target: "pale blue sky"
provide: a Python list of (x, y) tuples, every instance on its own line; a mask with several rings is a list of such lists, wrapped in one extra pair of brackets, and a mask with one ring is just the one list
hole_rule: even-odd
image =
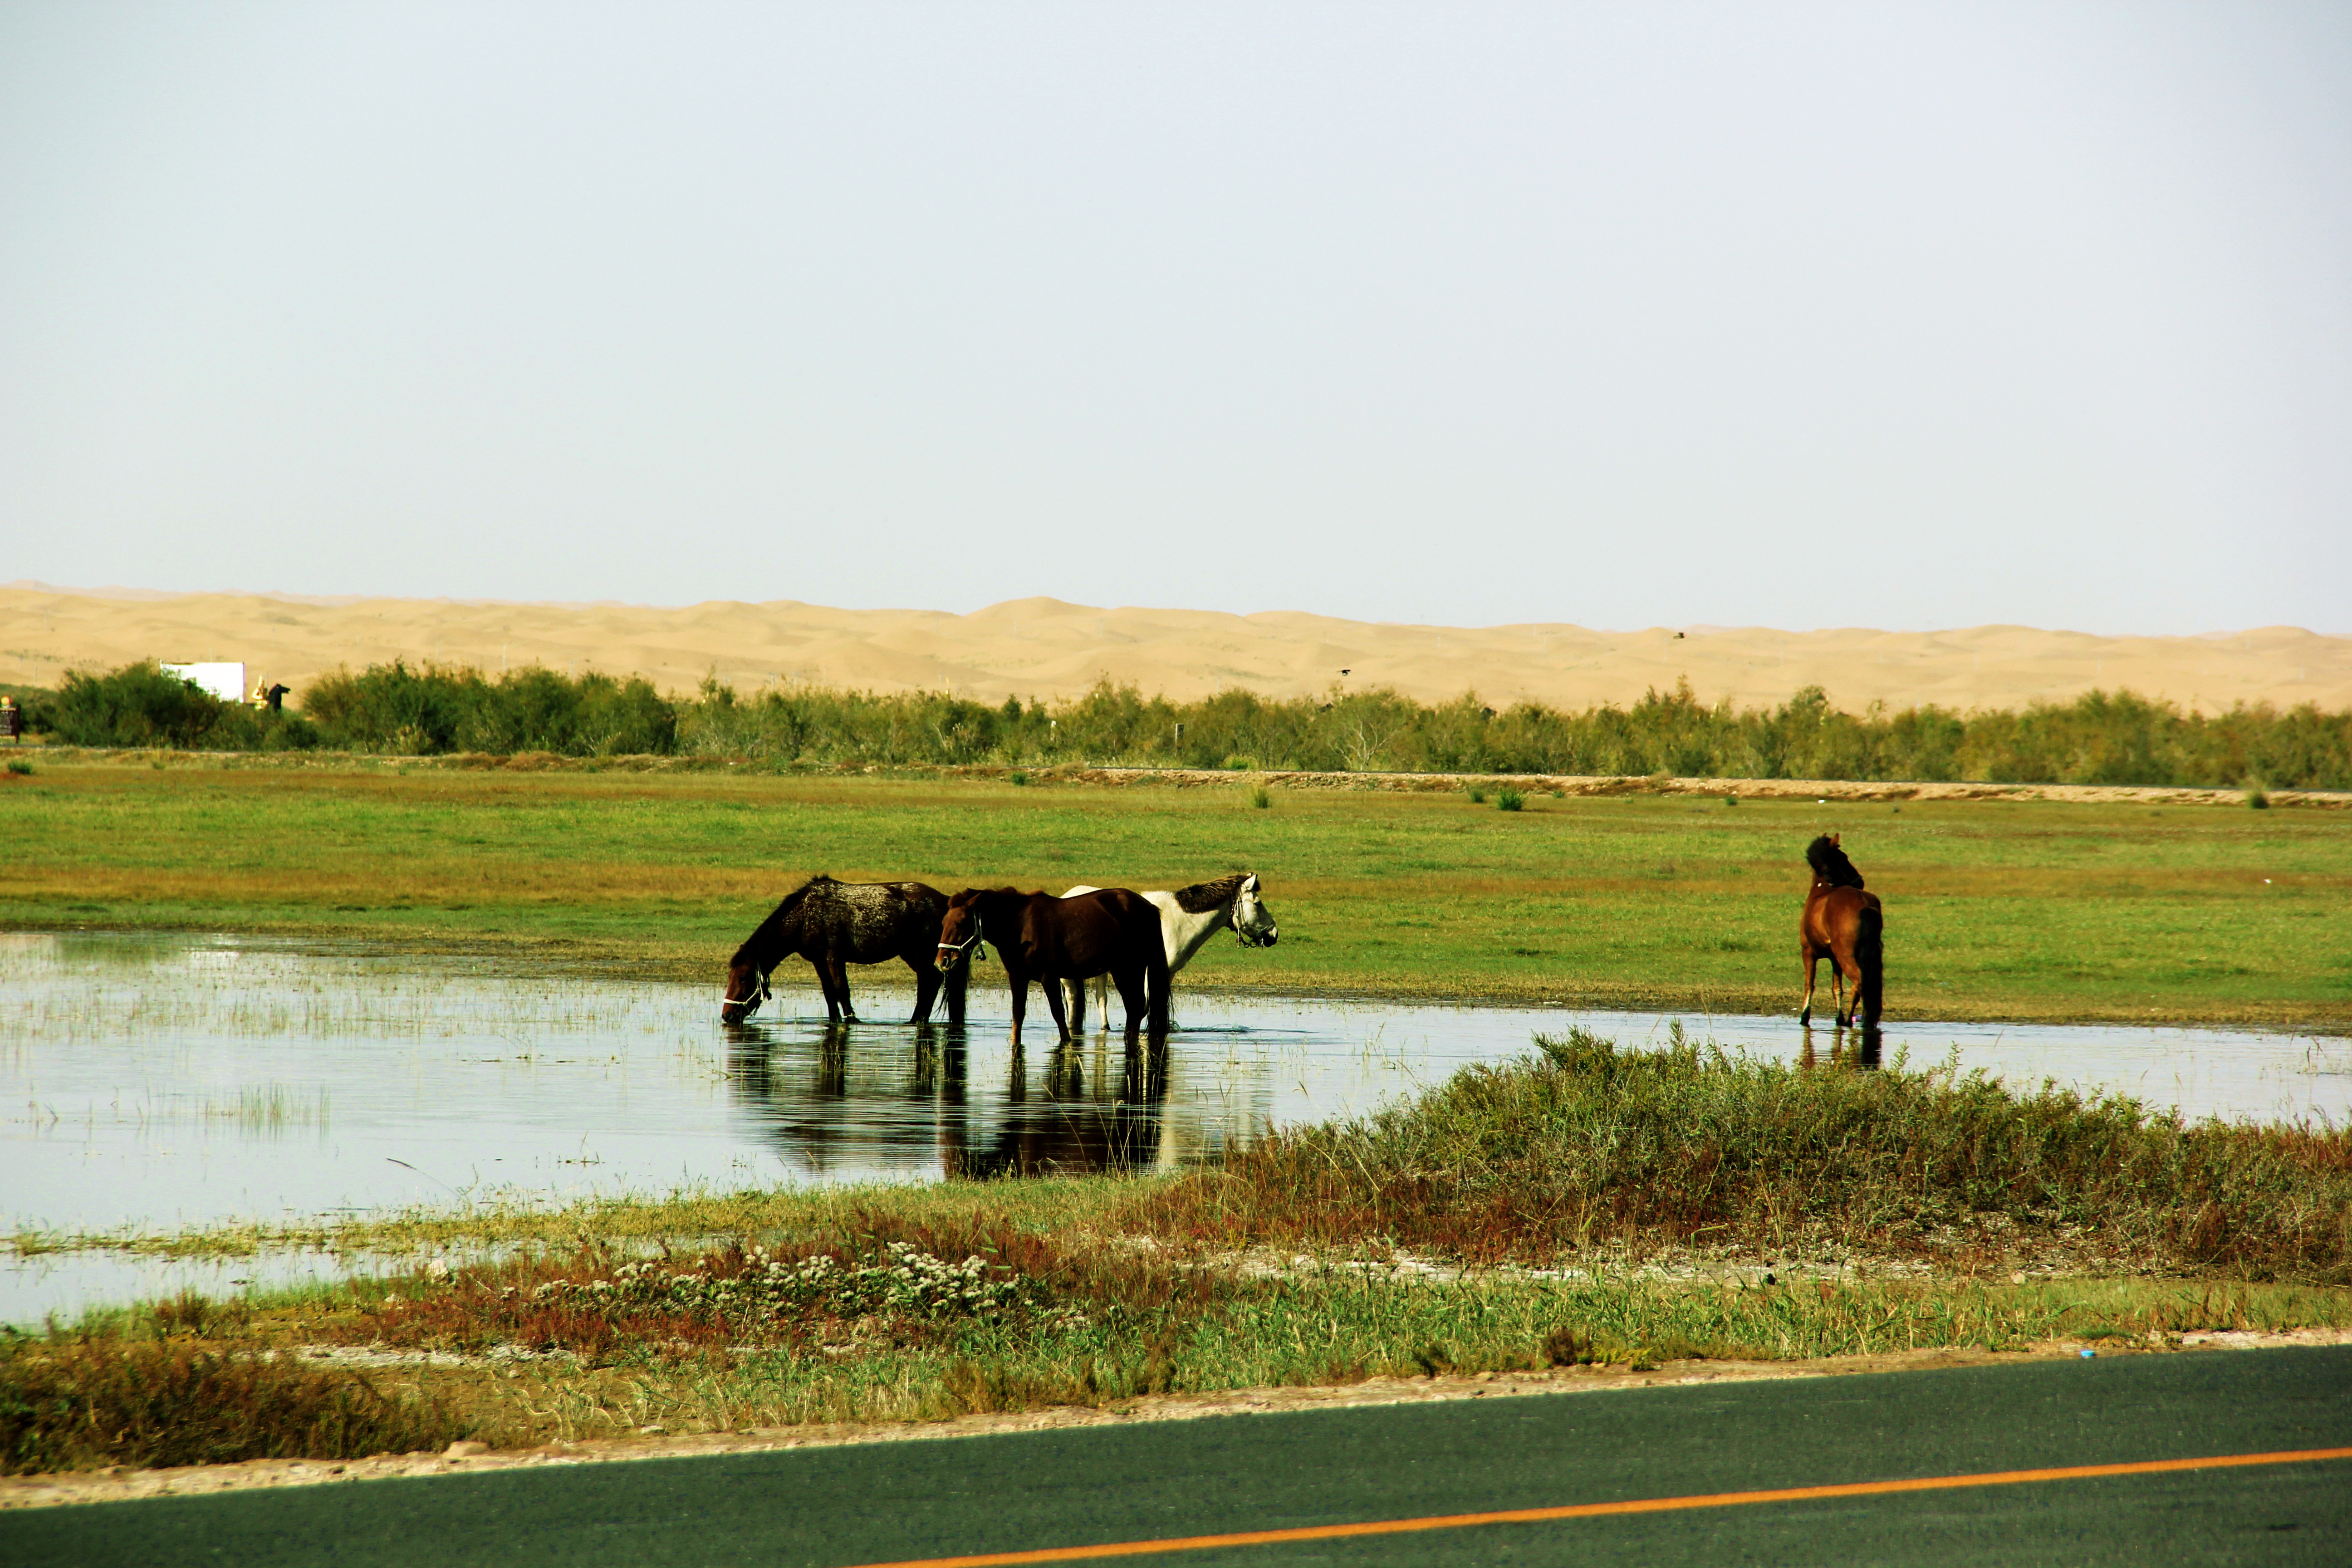
[(964, 609), (1014, 596), (1444, 622), (1941, 626), (2006, 621), (2110, 632), (2185, 632), (2284, 622), (2352, 633), (2352, 6), (2334, 5), (888, 5), (0, 4), (0, 581), (682, 603), (717, 597)]

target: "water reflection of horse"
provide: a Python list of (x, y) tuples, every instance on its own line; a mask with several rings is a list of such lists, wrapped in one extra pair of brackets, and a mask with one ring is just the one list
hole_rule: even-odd
[[(1874, 1028), (1836, 1032), (1827, 1059), (1832, 1068), (1842, 1066), (1863, 1071), (1877, 1070), (1883, 1064), (1882, 1032)], [(1812, 1028), (1809, 1025), (1802, 1027), (1802, 1052), (1799, 1064), (1807, 1070), (1820, 1066)]]
[(1009, 1098), (994, 1128), (978, 1136), (965, 1110), (961, 1049), (951, 1044), (946, 1053), (948, 1070), (938, 1134), (942, 1173), (950, 1179), (983, 1179), (1127, 1172), (1150, 1168), (1160, 1157), (1168, 1055), (1164, 1037), (1144, 1042), (1130, 1040), (1123, 1052), (1123, 1069), (1112, 1099), (1098, 1098), (1108, 1086), (1097, 1083), (1096, 1098), (1087, 1095), (1084, 1046), (1067, 1038), (1057, 1043), (1048, 1066), (1045, 1099), (1033, 1100), (1028, 1096), (1024, 1062), (1017, 1050), (1012, 1059)]
[(738, 949), (730, 963), (721, 1011), (721, 1021), (732, 1025), (749, 1018), (770, 995), (770, 973), (788, 957), (805, 957), (815, 968), (826, 1002), (828, 1018), (855, 1022), (845, 963), (877, 963), (896, 956), (916, 972), (918, 994), (911, 1022), (926, 1022), (944, 984), (950, 1023), (961, 1023), (964, 1018), (966, 971), (943, 975), (935, 960), (940, 928), (950, 900), (937, 889), (919, 882), (847, 884), (820, 874), (787, 896)]
[(950, 1058), (961, 1058), (962, 1029), (926, 1023), (913, 1026), (910, 1070), (894, 1088), (888, 1086), (889, 1057), (868, 1060), (863, 1082), (854, 1086), (849, 1073), (852, 1030), (845, 1024), (830, 1021), (814, 1027), (813, 1039), (753, 1023), (729, 1027), (724, 1072), (737, 1101), (755, 1111), (757, 1120), (784, 1152), (821, 1176), (849, 1162), (903, 1152), (911, 1140), (891, 1136), (897, 1113), (876, 1114), (877, 1100), (901, 1100), (928, 1109), (919, 1118), (929, 1121), (929, 1108), (938, 1097), (942, 1037)]
[[(1272, 947), (1279, 938), (1276, 921), (1263, 900), (1260, 880), (1255, 872), (1243, 871), (1171, 891), (1147, 890), (1139, 895), (1159, 910), (1170, 976), (1181, 970), (1218, 930), (1232, 929), (1244, 948)], [(1069, 987), (1069, 1027), (1074, 1034), (1084, 1026), (1085, 987), (1074, 983)], [(1108, 985), (1098, 980), (1096, 988), (1098, 1004), (1108, 1017)], [(1095, 887), (1082, 885), (1066, 890), (1064, 899), (1098, 891)]]
[(1127, 1030), (1131, 1036), (1147, 1021), (1155, 1035), (1167, 1029), (1169, 975), (1158, 910), (1131, 889), (1109, 889), (1065, 899), (1006, 889), (966, 889), (952, 896), (937, 931), (937, 963), (951, 977), (967, 973), (970, 951), (983, 941), (995, 949), (1010, 986), (1013, 1042), (1019, 1045), (1025, 1014), (1028, 986), (1033, 980), (1043, 985), (1061, 1038), (1073, 1032), (1065, 1009), (1062, 984), (1108, 973), (1118, 988), (1127, 1011)]
[(1857, 1010), (1864, 1031), (1875, 1032), (1881, 1013), (1883, 910), (1878, 897), (1864, 890), (1863, 877), (1840, 847), (1839, 835), (1816, 837), (1804, 852), (1814, 875), (1801, 918), (1801, 954), (1807, 980), (1800, 1023), (1810, 1027), (1818, 963), (1825, 955), (1832, 962), (1832, 994), (1840, 1029), (1850, 1026)]
[(826, 1023), (813, 1042), (814, 1055), (793, 1053), (795, 1070), (787, 1076), (779, 1050), (784, 1041), (759, 1024), (730, 1028), (725, 1069), (734, 1094), (789, 1159), (819, 1176), (864, 1172), (859, 1162), (903, 1171), (923, 1140), (934, 1146), (943, 1173), (953, 1179), (1071, 1174), (1149, 1169), (1161, 1160), (1168, 1060), (1165, 1040), (1130, 1041), (1116, 1064), (1097, 1044), (1090, 1074), (1086, 1045), (1066, 1039), (1054, 1048), (1039, 1093), (1033, 1093), (1024, 1053), (1013, 1051), (1002, 1099), (971, 1095), (967, 1032), (956, 1026), (916, 1025), (903, 1079), (887, 1058), (872, 1062), (862, 1088), (848, 1081), (848, 1026)]

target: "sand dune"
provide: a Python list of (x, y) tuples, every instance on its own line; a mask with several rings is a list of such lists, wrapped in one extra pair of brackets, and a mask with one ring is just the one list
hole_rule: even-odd
[(1476, 691), (1491, 704), (1530, 699), (1561, 707), (1630, 701), (1685, 677), (1702, 698), (1764, 706), (1818, 684), (1840, 705), (2003, 707), (2124, 687), (2211, 712), (2242, 700), (2352, 709), (2352, 639), (2280, 626), (2199, 637), (2105, 637), (2002, 625), (1921, 634), (1843, 629), (1802, 633), (1704, 626), (1606, 633), (1562, 624), (1465, 628), (1356, 622), (1287, 611), (1253, 614), (1085, 606), (1041, 597), (1003, 603), (969, 615), (715, 601), (677, 609), (629, 605), (75, 590), (22, 582), (0, 589), (0, 681), (54, 685), (68, 668), (107, 669), (135, 659), (235, 660), (298, 691), (321, 670), (394, 660), (643, 674), (667, 690), (690, 690), (709, 674), (743, 690), (793, 681), (881, 690), (942, 689), (988, 700), (1071, 697), (1103, 677), (1184, 699), (1238, 685), (1273, 697), (1318, 693), (1333, 686), (1389, 686), (1425, 701)]

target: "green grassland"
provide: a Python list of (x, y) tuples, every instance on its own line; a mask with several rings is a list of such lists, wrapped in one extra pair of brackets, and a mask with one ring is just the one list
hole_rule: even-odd
[(706, 980), (772, 902), (808, 873), (964, 885), (1166, 887), (1255, 868), (1283, 925), (1280, 946), (1255, 952), (1213, 942), (1182, 978), (1187, 987), (1520, 1000), (1738, 1011), (1792, 1011), (1799, 993), (1793, 925), (1807, 878), (1801, 850), (1813, 833), (1836, 830), (1886, 904), (1890, 1018), (2150, 1020), (2338, 1026), (2352, 1019), (2352, 817), (2331, 811), (2029, 802), (1725, 802), (1685, 795), (1532, 796), (1515, 813), (1453, 793), (1274, 790), (1270, 808), (1254, 809), (1249, 788), (1121, 787), (762, 773), (479, 772), (371, 763), (254, 770), (45, 759), (0, 788), (0, 924), (17, 929), (161, 928), (358, 939), (641, 976)]

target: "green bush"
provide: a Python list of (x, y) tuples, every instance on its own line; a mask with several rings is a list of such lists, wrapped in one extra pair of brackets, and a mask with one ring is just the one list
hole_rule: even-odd
[(317, 728), (299, 715), (268, 710), (222, 700), (185, 679), (168, 673), (152, 660), (129, 665), (102, 676), (71, 671), (51, 700), (37, 706), (27, 702), (27, 726), (68, 744), (104, 747), (257, 751), (308, 748), (320, 743)]
[(197, 747), (219, 723), (226, 704), (190, 680), (164, 672), (154, 660), (131, 664), (102, 676), (69, 671), (46, 720), (52, 737), (70, 744), (106, 747)]
[(305, 712), (334, 742), (351, 749), (404, 754), (543, 752), (573, 756), (660, 753), (675, 750), (677, 709), (640, 677), (624, 680), (594, 672), (572, 679), (535, 666), (490, 678), (473, 668), (428, 666), (415, 669), (397, 660), (390, 666), (373, 666), (356, 675), (339, 669), (322, 677), (300, 696)]

